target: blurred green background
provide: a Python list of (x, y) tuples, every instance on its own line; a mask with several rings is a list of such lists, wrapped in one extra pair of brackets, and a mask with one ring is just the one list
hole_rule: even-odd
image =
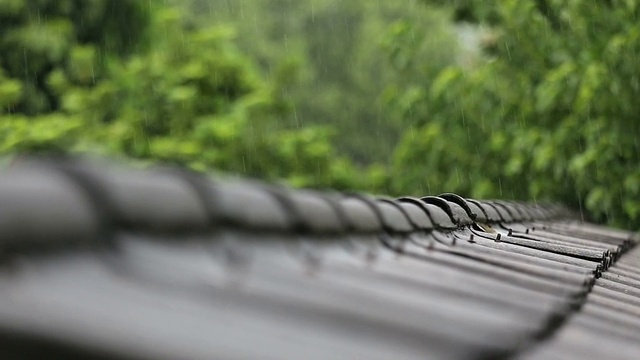
[(582, 211), (593, 220), (637, 230), (640, 224), (640, 60), (640, 0), (573, 1), (557, 0), (444, 1), (432, 0), (181, 0), (149, 1), (125, 0), (0, 0), (0, 152), (5, 155), (35, 152), (91, 153), (152, 162), (171, 162), (204, 171), (223, 170), (266, 179), (284, 179), (296, 186), (349, 189), (378, 193), (423, 195), (451, 191), (470, 197), (560, 201)]

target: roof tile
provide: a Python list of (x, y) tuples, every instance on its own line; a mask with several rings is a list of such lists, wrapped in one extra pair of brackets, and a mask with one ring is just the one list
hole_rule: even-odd
[(70, 243), (91, 244), (100, 238), (101, 220), (96, 209), (80, 188), (63, 175), (50, 172), (46, 169), (33, 167), (28, 169), (24, 168), (0, 175), (0, 244), (3, 249), (24, 248), (53, 247)]

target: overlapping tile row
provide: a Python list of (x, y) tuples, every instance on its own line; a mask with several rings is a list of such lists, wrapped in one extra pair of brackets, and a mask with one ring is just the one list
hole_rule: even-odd
[(637, 351), (640, 280), (635, 234), (584, 223), (564, 207), (501, 201), (476, 201), (453, 194), (393, 199), (360, 194), (298, 190), (246, 180), (211, 178), (173, 168), (125, 169), (103, 163), (69, 160), (28, 161), (0, 174), (0, 246), (3, 256), (0, 271), (0, 339), (7, 354), (37, 357), (55, 352), (63, 356), (102, 356), (120, 358), (272, 358), (469, 359), (583, 357), (590, 340), (607, 338), (611, 341), (597, 351), (604, 353), (629, 342), (628, 351)]
[(565, 360), (578, 359), (637, 359), (640, 355), (640, 248), (635, 248), (626, 254), (598, 279), (580, 310), (568, 320), (566, 324), (558, 330), (554, 337), (547, 342), (521, 355), (520, 359), (534, 360), (561, 359)]

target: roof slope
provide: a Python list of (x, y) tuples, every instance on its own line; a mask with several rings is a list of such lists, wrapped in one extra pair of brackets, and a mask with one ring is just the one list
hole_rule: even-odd
[(635, 358), (640, 352), (640, 255), (636, 234), (585, 223), (563, 207), (502, 201), (477, 201), (446, 193), (436, 197), (388, 199), (363, 195), (293, 189), (245, 180), (213, 179), (170, 167), (142, 171), (74, 160), (44, 161), (28, 161), (0, 174), (0, 341), (6, 355), (23, 358), (43, 356), (166, 359), (256, 358), (479, 359), (518, 358), (522, 359)]

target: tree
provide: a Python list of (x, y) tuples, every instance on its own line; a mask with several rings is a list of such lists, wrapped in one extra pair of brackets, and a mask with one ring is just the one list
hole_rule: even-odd
[[(284, 128), (290, 129), (318, 125), (333, 129), (334, 137), (332, 142), (338, 153), (347, 156), (358, 164), (389, 163), (391, 153), (407, 123), (404, 117), (392, 112), (388, 103), (399, 89), (427, 72), (432, 73), (455, 60), (457, 54), (456, 41), (443, 11), (435, 10), (416, 0), (397, 2), (374, 0), (341, 1), (337, 0), (244, 0), (221, 2), (202, 0), (192, 0), (187, 2), (176, 2), (188, 7), (199, 24), (221, 23), (230, 25), (237, 29), (237, 43), (243, 51), (258, 60), (267, 81), (278, 84), (282, 99), (290, 105), (291, 111), (279, 124)], [(401, 34), (403, 47), (394, 44)], [(402, 72), (393, 71), (401, 66)]]
[(485, 61), (473, 68), (453, 66), (442, 71), (433, 82), (424, 82), (424, 95), (415, 101), (423, 104), (413, 132), (406, 134), (395, 154), (395, 168), (407, 175), (397, 178), (396, 189), (430, 186), (432, 193), (446, 189), (480, 197), (492, 196), (560, 200), (586, 210), (594, 219), (636, 228), (640, 223), (640, 177), (638, 139), (640, 124), (636, 119), (639, 112), (640, 68), (636, 59), (640, 46), (640, 24), (638, 20), (638, 3), (634, 1), (571, 2), (550, 0), (530, 1), (507, 0), (496, 3), (469, 0), (456, 2), (455, 14), (462, 20), (474, 22), (490, 30), (483, 40)]
[(107, 1), (103, 0), (81, 1), (65, 0), (61, 1), (47, 0), (36, 1), (20, 0), (0, 0), (0, 65), (0, 72), (6, 92), (13, 94), (2, 99), (0, 114), (15, 113), (31, 115), (53, 112), (60, 108), (60, 98), (54, 92), (48, 82), (52, 74), (62, 74), (71, 84), (89, 87), (96, 83), (103, 75), (108, 55), (123, 56), (136, 50), (145, 34), (145, 28), (148, 21), (148, 11), (138, 2), (126, 0)]
[[(44, 151), (89, 151), (148, 161), (173, 162), (200, 170), (226, 170), (264, 178), (285, 178), (296, 185), (344, 188), (367, 186), (366, 179), (347, 176), (357, 172), (347, 159), (336, 156), (330, 145), (330, 132), (323, 128), (285, 129), (278, 126), (279, 119), (287, 115), (289, 108), (279, 95), (278, 83), (266, 84), (253, 62), (234, 47), (231, 29), (225, 26), (197, 27), (177, 9), (160, 4), (145, 8), (135, 1), (120, 0), (122, 8), (112, 9), (109, 1), (59, 1), (19, 2), (0, 32), (0, 42), (6, 51), (0, 52), (0, 103), (4, 113), (0, 122), (0, 152), (5, 153)], [(138, 11), (137, 15), (122, 16), (121, 11)], [(27, 54), (27, 61), (22, 63), (16, 54)], [(9, 8), (14, 2), (4, 1), (0, 5)], [(127, 36), (132, 30), (145, 36)], [(146, 23), (138, 22), (139, 18), (147, 19)]]

